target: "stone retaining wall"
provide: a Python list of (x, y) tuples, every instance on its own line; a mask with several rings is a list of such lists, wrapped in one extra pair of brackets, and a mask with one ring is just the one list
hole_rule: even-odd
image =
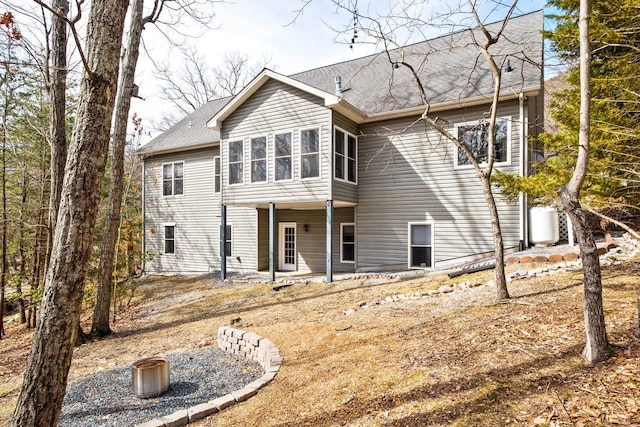
[(254, 333), (223, 326), (218, 329), (217, 340), (219, 348), (230, 354), (249, 359), (258, 363), (264, 368), (265, 372), (260, 378), (248, 384), (241, 389), (232, 392), (226, 395), (212, 400), (174, 413), (160, 418), (153, 419), (144, 423), (136, 425), (135, 427), (179, 427), (204, 418), (252, 397), (275, 377), (278, 372), (283, 360), (279, 350), (270, 340), (261, 337)]
[(229, 353), (258, 362), (265, 370), (265, 375), (271, 373), (275, 376), (283, 360), (277, 347), (269, 340), (261, 337), (254, 333), (240, 330), (228, 327), (219, 327), (217, 338), (218, 345), (221, 349)]

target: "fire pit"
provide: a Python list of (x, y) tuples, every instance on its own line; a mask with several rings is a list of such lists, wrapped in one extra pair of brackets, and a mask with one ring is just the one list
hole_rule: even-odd
[(169, 360), (165, 357), (155, 356), (138, 360), (132, 366), (132, 378), (133, 390), (136, 395), (141, 398), (149, 398), (159, 396), (166, 392), (170, 386), (170, 377)]

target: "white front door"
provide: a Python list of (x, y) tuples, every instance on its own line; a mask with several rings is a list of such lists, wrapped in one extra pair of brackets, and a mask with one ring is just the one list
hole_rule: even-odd
[(279, 223), (279, 269), (282, 271), (296, 271), (296, 260), (297, 256), (296, 245), (296, 223)]

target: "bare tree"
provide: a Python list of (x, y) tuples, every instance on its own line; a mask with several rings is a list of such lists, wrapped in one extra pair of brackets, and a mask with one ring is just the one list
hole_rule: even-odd
[[(143, 30), (146, 25), (157, 23), (168, 0), (154, 0), (154, 6), (149, 15), (143, 17), (144, 0), (133, 0), (131, 7), (129, 31), (127, 45), (123, 53), (123, 61), (116, 107), (113, 138), (111, 146), (111, 168), (105, 225), (100, 248), (100, 257), (97, 274), (97, 289), (96, 304), (94, 308), (91, 335), (95, 337), (102, 337), (112, 332), (109, 323), (109, 317), (116, 246), (120, 224), (123, 193), (124, 164), (125, 150), (127, 143), (127, 128), (132, 96), (134, 95), (134, 82)], [(198, 13), (192, 9), (194, 5), (185, 4), (182, 10), (183, 14), (192, 17), (205, 26), (214, 15)]]
[(591, 53), (589, 37), (589, 24), (591, 5), (589, 0), (580, 0), (579, 34), (580, 44), (580, 111), (579, 146), (576, 165), (570, 181), (560, 189), (560, 196), (563, 208), (568, 214), (574, 227), (578, 241), (582, 258), (584, 283), (584, 312), (586, 336), (587, 341), (582, 356), (592, 364), (609, 358), (611, 351), (606, 332), (602, 296), (602, 283), (598, 252), (591, 230), (588, 226), (579, 198), (581, 189), (588, 172), (590, 144), (591, 60)]
[(188, 47), (181, 50), (183, 59), (178, 70), (174, 69), (167, 64), (156, 64), (157, 77), (160, 81), (163, 98), (171, 103), (175, 107), (176, 113), (168, 113), (161, 123), (155, 126), (164, 129), (168, 128), (180, 118), (192, 112), (199, 107), (212, 100), (235, 95), (262, 69), (269, 66), (270, 59), (264, 58), (252, 63), (249, 57), (239, 52), (231, 51), (223, 53), (219, 66), (213, 66), (206, 60), (206, 56), (199, 53), (192, 47)]
[(38, 321), (20, 395), (11, 422), (11, 426), (55, 426), (59, 418), (78, 328), (85, 279), (91, 248), (92, 237), (108, 149), (111, 118), (115, 96), (123, 29), (127, 3), (119, 0), (94, 0), (91, 4), (84, 55), (85, 68), (81, 86), (78, 110), (63, 183), (61, 202), (53, 242), (50, 262), (47, 273), (40, 317)]
[[(498, 107), (501, 98), (502, 74), (508, 58), (503, 52), (495, 54), (491, 51), (503, 38), (504, 31), (516, 8), (517, 0), (507, 4), (496, 2), (494, 8), (503, 7), (507, 9), (503, 19), (491, 30), (484, 24), (479, 12), (480, 5), (471, 0), (467, 0), (468, 15), (471, 14), (473, 24), (465, 23), (467, 29), (478, 28), (469, 32), (473, 38), (471, 42), (478, 50), (478, 56), (470, 61), (475, 61), (476, 67), (480, 61), (484, 61), (490, 71), (493, 82), (493, 90), (487, 116), (483, 123), (486, 133), (486, 159), (477, 159), (467, 145), (449, 130), (451, 126), (430, 112), (430, 102), (426, 89), (430, 83), (423, 80), (418, 69), (424, 67), (429, 53), (425, 53), (422, 62), (417, 63), (406, 58), (402, 49), (395, 40), (399, 37), (400, 32), (416, 32), (423, 33), (426, 27), (441, 25), (411, 14), (417, 6), (419, 10), (421, 2), (412, 1), (403, 3), (398, 12), (391, 12), (386, 16), (378, 18), (363, 15), (347, 6), (341, 0), (334, 0), (334, 4), (351, 12), (359, 29), (381, 46), (392, 70), (403, 67), (410, 71), (416, 91), (420, 94), (420, 98), (425, 108), (421, 120), (457, 147), (474, 169), (480, 182), (490, 216), (493, 235), (495, 266), (496, 298), (500, 300), (509, 298), (505, 272), (504, 255), (504, 245), (499, 214), (491, 183), (492, 174), (496, 160), (495, 154)], [(451, 20), (461, 16), (463, 12), (462, 8), (456, 11), (451, 10)], [(512, 52), (513, 57), (520, 52)], [(352, 44), (357, 41), (352, 37)]]
[(144, 0), (133, 0), (131, 5), (129, 35), (123, 61), (116, 107), (113, 138), (111, 146), (111, 168), (106, 216), (102, 242), (100, 248), (100, 259), (97, 272), (96, 293), (96, 303), (94, 307), (91, 335), (95, 337), (101, 337), (111, 333), (109, 318), (111, 298), (111, 285), (113, 278), (115, 251), (121, 214), (121, 208), (123, 193), (124, 157), (127, 140), (127, 130), (128, 118), (134, 87), (134, 79), (143, 27), (146, 23), (154, 21), (157, 17), (153, 15), (143, 18), (143, 12)]
[(2, 144), (1, 159), (2, 164), (1, 169), (1, 178), (0, 178), (2, 197), (2, 218), (0, 248), (2, 252), (0, 256), (0, 267), (1, 271), (0, 280), (0, 340), (5, 335), (4, 324), (4, 314), (7, 267), (7, 258), (6, 254), (7, 246), (7, 231), (6, 194), (6, 149), (8, 141), (7, 134), (7, 125), (8, 111), (11, 107), (9, 99), (11, 96), (12, 89), (9, 84), (9, 72), (7, 68), (0, 83), (0, 87), (3, 91), (4, 104), (2, 110), (2, 139), (0, 142)]

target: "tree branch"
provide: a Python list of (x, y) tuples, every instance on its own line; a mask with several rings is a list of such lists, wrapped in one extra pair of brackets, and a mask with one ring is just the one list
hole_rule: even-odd
[(52, 13), (56, 15), (61, 19), (68, 24), (70, 28), (84, 68), (87, 75), (89, 79), (93, 79), (93, 74), (89, 66), (81, 44), (80, 38), (78, 34), (76, 29), (75, 24), (80, 21), (82, 15), (81, 8), (85, 0), (76, 1), (76, 5), (78, 9), (77, 15), (72, 19), (70, 19), (66, 16), (61, 14), (57, 11), (52, 8), (41, 0), (33, 0), (42, 7), (48, 10)]

